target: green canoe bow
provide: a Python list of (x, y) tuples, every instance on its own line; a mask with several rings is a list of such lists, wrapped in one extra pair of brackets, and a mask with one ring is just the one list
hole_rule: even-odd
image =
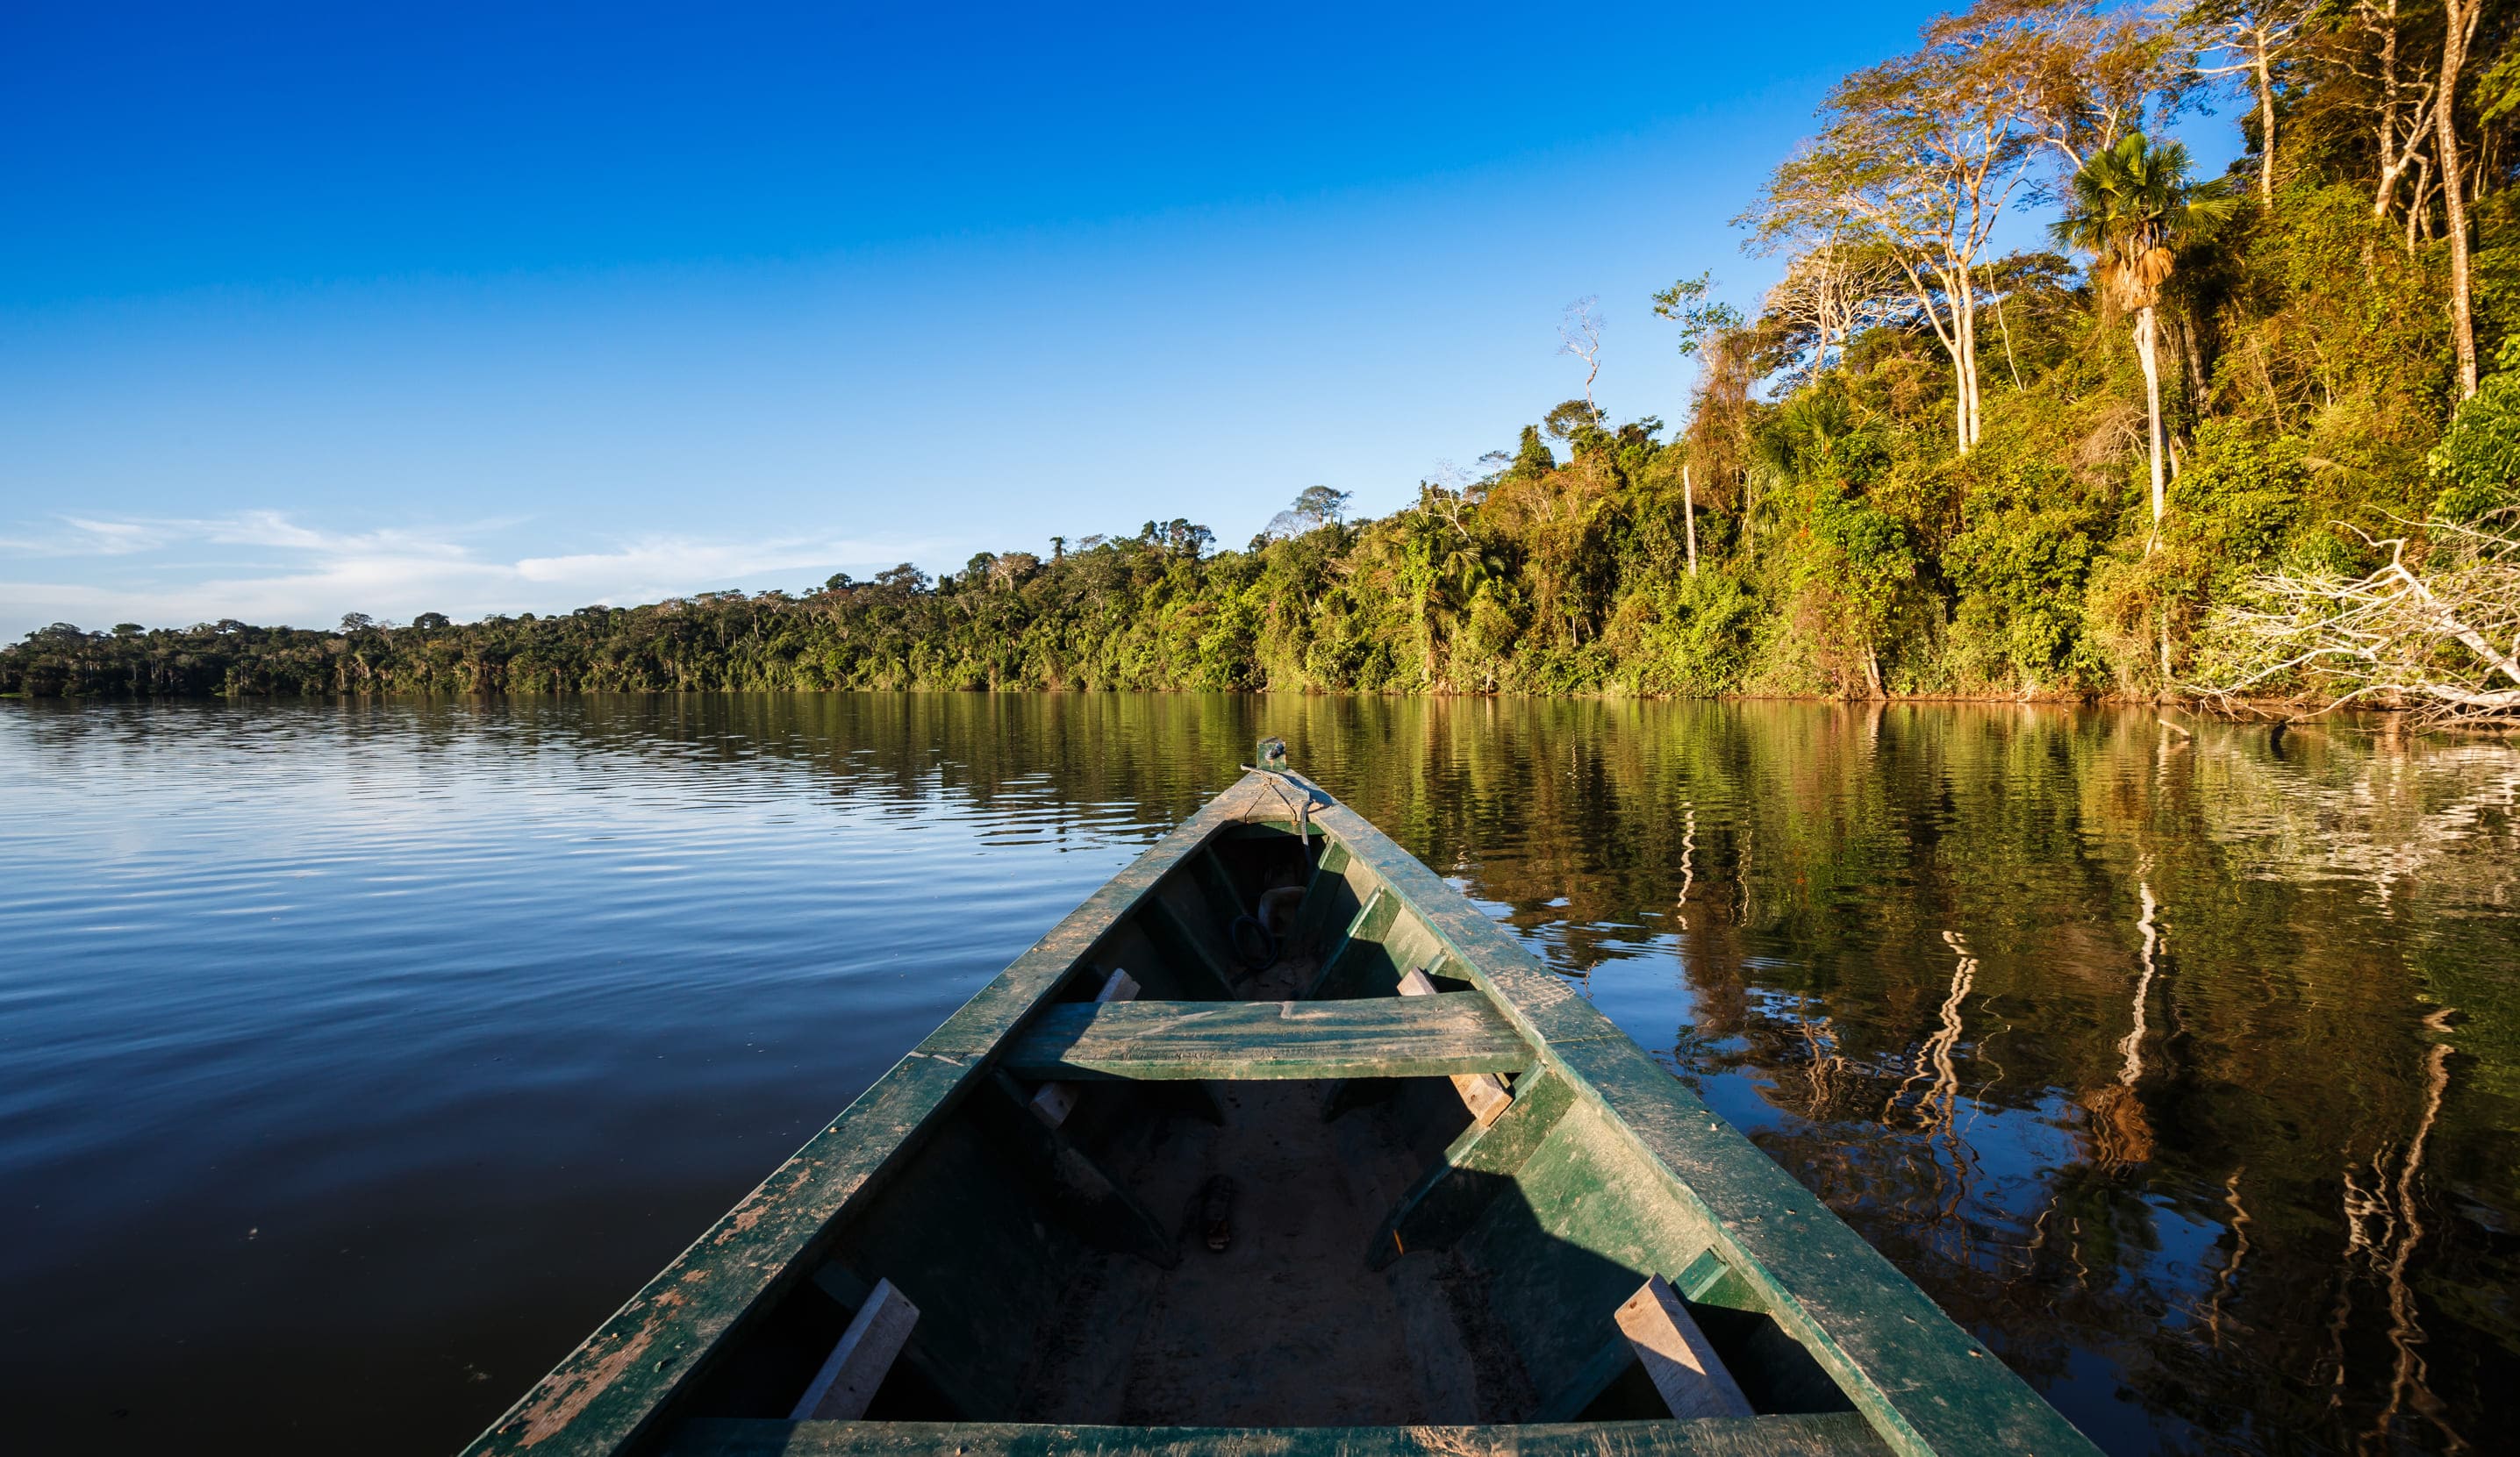
[[(1253, 771), (1132, 862), (982, 990), (689, 1248), (477, 1439), (471, 1453), (925, 1453), (1000, 1457), (1065, 1452), (1615, 1457), (1692, 1453), (2084, 1454), (2095, 1447), (1798, 1183), (1444, 881), (1317, 786), (1274, 764)], [(1755, 1414), (1686, 1419), (1620, 1322), (1657, 1275)], [(905, 1341), (875, 1364), (863, 1420), (789, 1420), (846, 1354), (841, 1336), (881, 1280), (917, 1308)], [(1238, 1188), (1225, 1256), (1202, 1239), (1220, 1171)], [(1121, 970), (1139, 999), (1096, 1000)]]

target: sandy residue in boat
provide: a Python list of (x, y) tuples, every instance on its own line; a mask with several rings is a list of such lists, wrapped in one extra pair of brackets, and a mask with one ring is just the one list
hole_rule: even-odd
[[(1412, 1146), (1403, 1130), (1405, 1099), (1369, 1103), (1328, 1123), (1320, 1115), (1329, 1085), (1319, 1082), (1214, 1082), (1226, 1123), (1150, 1112), (1103, 1153), (1118, 1177), (1160, 1216), (1181, 1215), (1182, 1264), (1169, 1272), (1127, 1255), (1085, 1259), (1036, 1345), (1015, 1420), (1077, 1424), (1321, 1426), (1473, 1423), (1527, 1394), (1527, 1387), (1492, 1371), (1504, 1343), (1463, 1339), (1451, 1258), (1407, 1259), (1382, 1272), (1367, 1267), (1369, 1244), (1432, 1152)], [(1230, 1249), (1212, 1253), (1193, 1224), (1209, 1178), (1221, 1172), (1237, 1185)], [(1238, 992), (1254, 1002), (1293, 998), (1312, 978), (1310, 960), (1289, 960), (1253, 977)]]

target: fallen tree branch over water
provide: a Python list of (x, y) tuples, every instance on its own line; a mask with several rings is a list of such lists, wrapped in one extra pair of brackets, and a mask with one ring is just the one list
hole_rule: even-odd
[(2257, 578), (2242, 598), (2219, 608), (2212, 617), (2206, 680), (2189, 690), (2226, 708), (2242, 695), (2302, 684), (2330, 697), (2324, 710), (2363, 701), (2406, 706), (2430, 722), (2520, 722), (2520, 508), (2505, 508), (2474, 523), (2427, 521), (2420, 545), (2410, 537), (2363, 540), (2388, 553), (2387, 563), (2361, 577), (2284, 569)]

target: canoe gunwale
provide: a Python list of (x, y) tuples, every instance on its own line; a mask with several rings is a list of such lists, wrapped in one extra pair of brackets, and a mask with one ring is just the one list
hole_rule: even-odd
[[(1797, 1443), (1786, 1450), (1887, 1449), (1907, 1454), (2097, 1453), (2087, 1438), (1779, 1166), (1718, 1117), (1561, 978), (1545, 970), (1500, 926), (1362, 817), (1294, 773), (1252, 771), (1128, 863), (918, 1044), (680, 1255), (467, 1448), (467, 1453), (616, 1452), (652, 1437), (741, 1327), (815, 1272), (845, 1223), (850, 1204), (878, 1192), (920, 1144), (922, 1132), (996, 1075), (1001, 1054), (1136, 913), (1159, 903), (1158, 886), (1221, 838), (1277, 833), (1337, 847), (1369, 871), (1460, 964), (1446, 968), (1491, 999), (1547, 1071), (1592, 1105), (1707, 1235), (1710, 1248), (1853, 1401), (1868, 1430), (1861, 1441)], [(1303, 1433), (1530, 1433), (1533, 1438), (1446, 1451), (1555, 1451), (1541, 1435), (1575, 1428), (1507, 1427), (1466, 1429), (1146, 1429), (1146, 1439), (1110, 1450), (1189, 1450), (1154, 1436), (1285, 1435), (1251, 1451), (1315, 1451)], [(796, 1446), (745, 1446), (737, 1431), (781, 1425), (694, 1421), (734, 1445), (697, 1446), (677, 1435), (673, 1451), (916, 1451), (916, 1444), (877, 1442), (870, 1423), (851, 1433), (795, 1430)], [(1064, 1429), (973, 1422), (933, 1426), (934, 1433), (1017, 1434), (981, 1442), (974, 1454), (1032, 1452), (1027, 1436)], [(1734, 1449), (1650, 1442), (1641, 1431), (1635, 1452)], [(1359, 1444), (1357, 1452), (1417, 1450), (1396, 1438)], [(1718, 1424), (1625, 1423), (1630, 1430)], [(1288, 788), (1307, 801), (1299, 829)], [(1097, 1436), (1134, 1429), (1084, 1429)]]
[(1857, 1413), (1763, 1416), (1740, 1420), (1590, 1422), (1488, 1426), (1300, 1428), (1129, 1427), (1044, 1424), (781, 1422), (776, 1420), (694, 1419), (677, 1433), (666, 1457), (903, 1457), (953, 1452), (971, 1457), (1057, 1457), (1077, 1452), (1102, 1457), (1776, 1457), (1815, 1453), (1871, 1454), (1885, 1450)]

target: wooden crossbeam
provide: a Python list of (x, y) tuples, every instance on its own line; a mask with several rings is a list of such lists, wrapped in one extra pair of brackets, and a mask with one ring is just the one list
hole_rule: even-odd
[(789, 1419), (854, 1421), (863, 1417), (918, 1321), (919, 1309), (887, 1279), (879, 1279), (792, 1410)]
[(1500, 1011), (1481, 993), (1464, 992), (1409, 998), (1375, 998), (1333, 1001), (1066, 1003), (1050, 1008), (1009, 1042), (1000, 1066), (1013, 1077), (1036, 1080), (1297, 1080), (1448, 1076), (1520, 1072), (1534, 1063), (1534, 1053)]
[(1325, 957), (1305, 994), (1306, 1000), (1337, 1000), (1355, 992), (1360, 976), (1355, 967), (1387, 936), (1403, 908), (1401, 901), (1377, 886), (1369, 894), (1350, 920), (1345, 932)]
[[(988, 1409), (965, 1390), (965, 1374), (938, 1361), (932, 1351), (916, 1339), (904, 1347), (895, 1361), (915, 1372), (919, 1379), (943, 1398), (949, 1409), (960, 1413)], [(875, 1285), (851, 1269), (844, 1261), (836, 1258), (824, 1261), (811, 1275), (810, 1282), (840, 1308), (854, 1312), (867, 1306)]]
[[(1492, 1073), (1457, 1074), (1450, 1079), (1471, 1114), (1475, 1125), (1483, 1126), (1493, 1121), (1511, 1102), (1511, 1094), (1504, 1081)], [(1439, 994), (1423, 969), (1412, 969), (1401, 978), (1398, 991), (1402, 996), (1431, 996)]]
[(1168, 967), (1184, 991), (1198, 993), (1221, 1000), (1233, 998), (1232, 983), (1238, 969), (1208, 935), (1203, 935), (1159, 892), (1148, 897), (1138, 923), (1166, 959)]
[[(1047, 1082), (1035, 1092), (1030, 1104), (1035, 1115), (1051, 1127), (1059, 1127), (1075, 1108), (1080, 1092), (1079, 1085), (1072, 1082)], [(1105, 1004), (1135, 1001), (1142, 988), (1125, 970), (1114, 969), (1095, 997), (1095, 1003)]]
[[(1532, 1422), (1573, 1422), (1591, 1409), (1595, 1400), (1644, 1360), (1622, 1321), (1611, 1321), (1597, 1349), (1554, 1395), (1532, 1410)], [(1727, 1305), (1731, 1308), (1757, 1308), (1740, 1302), (1749, 1297), (1749, 1284), (1710, 1247), (1671, 1279), (1671, 1289), (1681, 1300), (1681, 1314), (1691, 1305)]]
[(1097, 1249), (1137, 1255), (1163, 1269), (1178, 1265), (1180, 1258), (1172, 1226), (1156, 1218), (1118, 1180), (1058, 1128), (1046, 1125), (1030, 1110), (1030, 1092), (1001, 1069), (989, 1075), (994, 1092), (984, 1090), (968, 1104), (976, 1125), (1027, 1176), (1039, 1180), (1051, 1206), (1073, 1232)]
[(1750, 1417), (1753, 1413), (1749, 1402), (1671, 1285), (1657, 1273), (1617, 1309), (1616, 1321), (1676, 1419)]
[[(1410, 1250), (1447, 1249), (1476, 1222), (1501, 1191), (1511, 1185), (1513, 1176), (1544, 1143), (1573, 1104), (1573, 1092), (1564, 1080), (1544, 1071), (1521, 1081), (1521, 1095), (1510, 1100), (1497, 1119), (1465, 1127), (1405, 1194), (1370, 1241), (1367, 1253), (1368, 1267), (1379, 1270)], [(1395, 998), (1387, 1004), (1415, 1005)]]

